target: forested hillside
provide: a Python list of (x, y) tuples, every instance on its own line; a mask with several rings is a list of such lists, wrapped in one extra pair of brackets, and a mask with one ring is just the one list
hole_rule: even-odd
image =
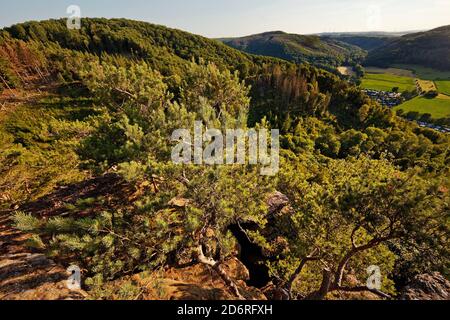
[(93, 54), (123, 55), (128, 59), (143, 59), (152, 64), (162, 72), (168, 74), (173, 73), (187, 61), (201, 57), (206, 60), (212, 61), (218, 65), (232, 67), (239, 70), (244, 75), (251, 66), (254, 60), (262, 62), (268, 59), (248, 56), (214, 41), (177, 30), (142, 22), (116, 19), (109, 20), (103, 19), (84, 19), (81, 31), (74, 33), (69, 31), (64, 20), (52, 20), (40, 22), (32, 22), (16, 25), (5, 29), (13, 38), (21, 40), (56, 44), (63, 48)]
[(393, 39), (393, 37), (384, 36), (368, 35), (346, 34), (331, 34), (329, 35), (321, 35), (321, 39), (332, 39), (358, 47), (364, 50), (369, 51), (376, 49), (383, 46), (389, 41)]
[(389, 66), (396, 64), (411, 64), (441, 70), (450, 70), (450, 26), (445, 26), (430, 31), (411, 34), (392, 40), (383, 46), (371, 51), (365, 63), (368, 65)]
[[(367, 97), (359, 88), (309, 64), (300, 65), (277, 59), (246, 54), (213, 40), (157, 25), (120, 19), (82, 19), (82, 30), (67, 30), (64, 19), (25, 23), (2, 30), (0, 34), (0, 95), (2, 106), (0, 113), (0, 210), (12, 220), (11, 228), (26, 235), (27, 246), (64, 266), (76, 263), (83, 271), (83, 287), (92, 299), (280, 299), (396, 299), (415, 275), (437, 271), (449, 277), (449, 203), (450, 173), (449, 136), (409, 123)], [(171, 161), (172, 133), (179, 128), (194, 128), (195, 121), (200, 121), (208, 128), (230, 129), (271, 128), (281, 130), (280, 172), (270, 177), (260, 175), (260, 166), (240, 165), (199, 166), (191, 164), (176, 165)], [(353, 49), (332, 42), (323, 47), (313, 38), (303, 38), (326, 51), (316, 61), (330, 63), (326, 55), (338, 53), (339, 60), (353, 57)], [(379, 290), (367, 287), (367, 268), (374, 265), (381, 269), (382, 285)], [(0, 286), (0, 293), (5, 296), (22, 294), (15, 286)], [(24, 243), (6, 243), (4, 250), (13, 250)], [(214, 279), (205, 281), (205, 273)], [(295, 55), (294, 61), (304, 61)]]
[(353, 45), (330, 38), (322, 38), (312, 35), (308, 36), (304, 35), (290, 34), (279, 31), (277, 32), (270, 32), (239, 38), (220, 39), (221, 41), (230, 46), (237, 49), (248, 53), (265, 56), (270, 56), (298, 63), (309, 63), (319, 67), (323, 67), (328, 68), (333, 67), (337, 67), (345, 63), (355, 62), (360, 61), (365, 55), (365, 51)]

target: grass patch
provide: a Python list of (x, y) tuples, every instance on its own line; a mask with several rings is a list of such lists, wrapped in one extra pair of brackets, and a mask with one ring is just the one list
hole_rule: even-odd
[(398, 76), (390, 74), (377, 74), (367, 73), (362, 80), (361, 86), (366, 89), (369, 89), (381, 91), (392, 91), (393, 88), (398, 87), (400, 92), (415, 90), (415, 83), (413, 78), (407, 77)]
[(437, 97), (432, 99), (421, 97), (417, 97), (398, 106), (393, 110), (402, 110), (406, 113), (411, 112), (418, 112), (421, 114), (431, 114), (433, 119), (438, 119), (450, 117), (450, 98), (441, 95)]
[(446, 95), (450, 96), (450, 81), (444, 81), (440, 80), (442, 81), (436, 81), (436, 84), (439, 92)]

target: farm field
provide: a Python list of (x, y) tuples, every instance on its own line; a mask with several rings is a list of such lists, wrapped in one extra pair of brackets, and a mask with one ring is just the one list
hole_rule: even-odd
[(413, 78), (409, 77), (399, 76), (391, 74), (381, 73), (367, 73), (362, 80), (361, 86), (366, 89), (376, 90), (381, 91), (392, 91), (393, 88), (398, 87), (400, 92), (415, 90), (416, 86)]
[(414, 73), (416, 77), (426, 80), (442, 80), (449, 79), (450, 81), (450, 71), (441, 71), (429, 68), (413, 65), (394, 65), (394, 67), (403, 69), (410, 70)]
[(418, 86), (419, 86), (422, 93), (424, 93), (432, 91), (436, 91), (437, 89), (435, 82), (428, 80), (423, 80), (417, 79)]
[(386, 68), (370, 67), (366, 67), (365, 70), (367, 73), (376, 74), (389, 74), (397, 76), (414, 78), (415, 76), (414, 72), (410, 70), (397, 68)]
[(450, 79), (449, 81), (445, 81), (439, 80), (441, 81), (435, 81), (436, 84), (439, 92), (446, 95), (450, 96)]
[(428, 113), (431, 114), (433, 119), (438, 119), (443, 118), (450, 117), (450, 97), (443, 95), (439, 95), (438, 97), (431, 99), (423, 97), (417, 97), (398, 106), (393, 110), (402, 110), (406, 113), (412, 111), (419, 112), (420, 114), (424, 114)]

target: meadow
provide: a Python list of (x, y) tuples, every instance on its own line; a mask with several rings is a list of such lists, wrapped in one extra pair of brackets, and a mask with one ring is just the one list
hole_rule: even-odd
[(370, 67), (366, 67), (365, 70), (367, 73), (374, 74), (389, 74), (397, 76), (414, 78), (415, 76), (414, 72), (412, 70), (396, 68), (388, 68)]
[(393, 88), (398, 87), (400, 92), (409, 91), (414, 90), (416, 86), (413, 78), (409, 77), (393, 75), (394, 74), (378, 73), (367, 73), (362, 80), (361, 86), (366, 89), (369, 89), (381, 91), (392, 91)]
[(417, 77), (426, 80), (436, 80), (449, 79), (450, 81), (450, 71), (441, 71), (433, 69), (415, 65), (394, 65), (394, 67), (413, 71), (413, 72), (416, 76)]
[(411, 112), (418, 112), (421, 114), (431, 114), (433, 119), (439, 119), (443, 118), (450, 117), (450, 97), (444, 95), (440, 95), (437, 97), (432, 99), (420, 96), (408, 101), (401, 105), (397, 106), (394, 110), (402, 110), (406, 113)]
[(441, 80), (439, 81), (435, 81), (435, 82), (440, 93), (450, 96), (450, 81), (445, 81)]

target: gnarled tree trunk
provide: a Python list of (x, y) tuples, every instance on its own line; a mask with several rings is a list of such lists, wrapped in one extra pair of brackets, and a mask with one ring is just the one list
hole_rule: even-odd
[(306, 300), (324, 300), (330, 291), (332, 283), (332, 271), (328, 269), (324, 269), (323, 272), (323, 278), (321, 286), (319, 290), (306, 297)]

